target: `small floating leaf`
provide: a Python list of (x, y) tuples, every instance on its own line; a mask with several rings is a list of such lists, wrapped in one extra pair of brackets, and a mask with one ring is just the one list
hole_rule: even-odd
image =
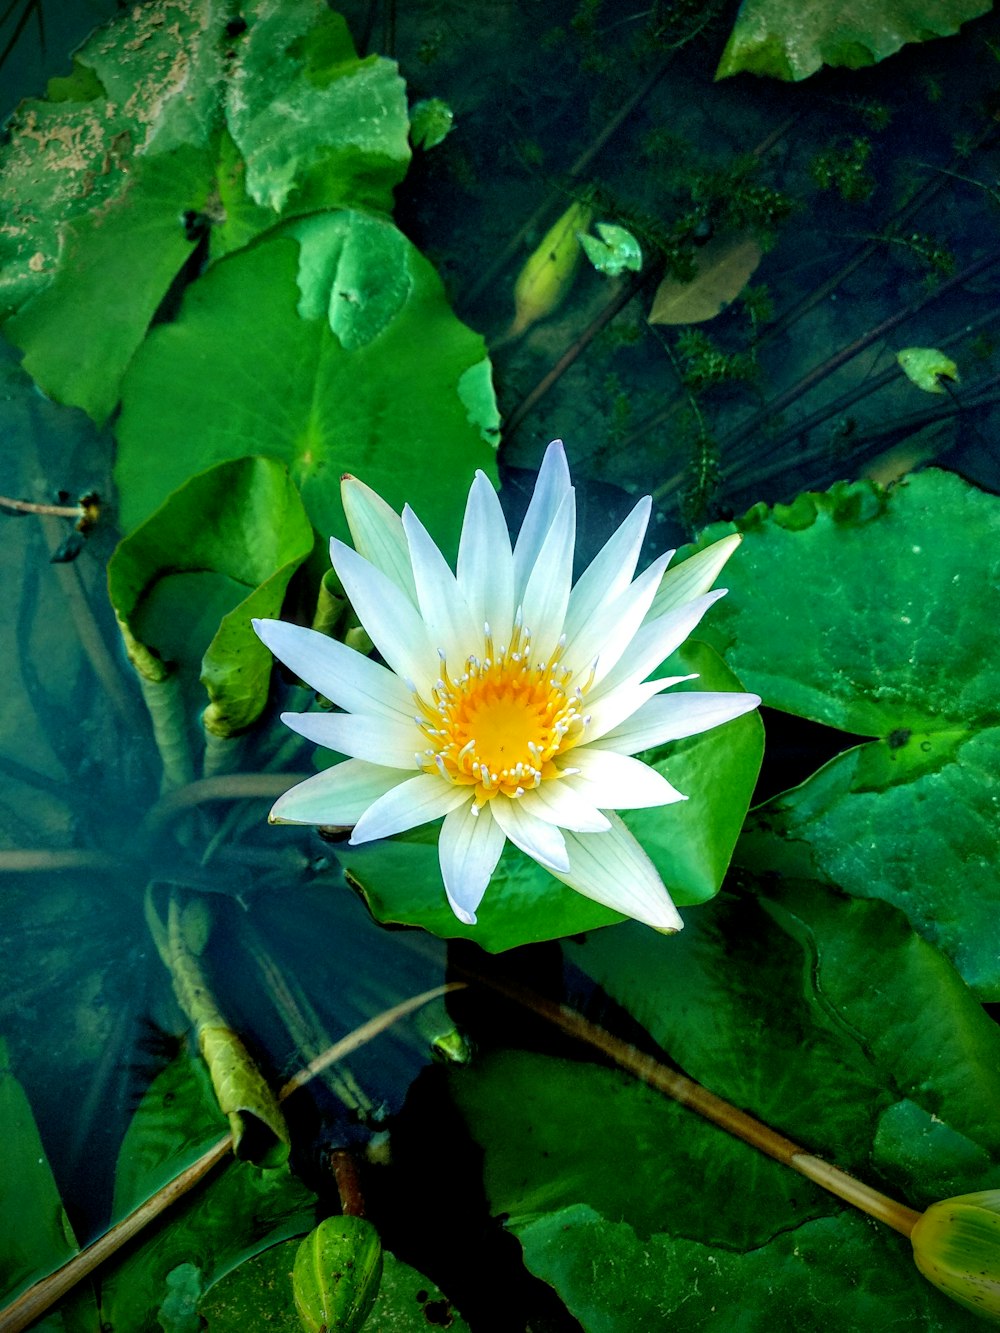
[(597, 222), (596, 227), (600, 240), (584, 232), (579, 234), (578, 239), (588, 259), (599, 272), (614, 277), (627, 270), (638, 272), (642, 266), (641, 248), (635, 237), (626, 229), (615, 224)]
[(941, 394), (946, 391), (941, 381), (958, 382), (959, 378), (956, 363), (935, 348), (912, 347), (903, 349), (897, 353), (897, 362), (911, 381), (918, 387), (928, 392)]
[(410, 138), (413, 145), (427, 150), (440, 144), (452, 129), (454, 124), (454, 115), (452, 110), (441, 98), (423, 99), (413, 106), (410, 113)]
[(751, 233), (742, 232), (718, 237), (703, 247), (695, 257), (695, 275), (690, 281), (682, 282), (671, 276), (664, 278), (657, 290), (648, 320), (651, 324), (677, 325), (699, 323), (714, 318), (738, 296), (756, 269), (762, 256), (761, 246)]
[(361, 1328), (370, 1312), (378, 1292), (382, 1270), (382, 1251), (378, 1231), (366, 1219), (354, 1216), (336, 1216), (324, 1220), (302, 1241), (296, 1253), (292, 1277), (296, 1308), (306, 1333), (350, 1333)]

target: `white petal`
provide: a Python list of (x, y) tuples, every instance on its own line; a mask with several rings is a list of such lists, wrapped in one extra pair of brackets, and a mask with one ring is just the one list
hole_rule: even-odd
[(439, 668), (436, 645), (431, 645), (423, 622), (416, 608), (392, 580), (343, 543), (334, 538), (331, 542), (331, 560), (359, 619), (388, 665), (405, 681), (411, 681), (421, 693), (429, 693), (438, 676)]
[(489, 624), (495, 645), (508, 644), (514, 615), (514, 587), (513, 564), (509, 533), (496, 491), (483, 472), (478, 471), (469, 493), (460, 542), (457, 565), (457, 579), (477, 628), (481, 628), (484, 622)]
[(415, 722), (368, 716), (364, 714), (319, 712), (295, 713), (285, 712), (280, 719), (294, 731), (315, 743), (348, 756), (396, 769), (406, 769), (412, 771), (416, 768), (415, 753), (426, 748), (427, 740)]
[(649, 619), (655, 619), (707, 592), (712, 586), (730, 557), (740, 545), (743, 537), (739, 534), (731, 534), (715, 543), (669, 570), (664, 577), (649, 613)]
[(646, 808), (656, 807), (687, 799), (656, 770), (636, 759), (615, 752), (579, 747), (567, 754), (567, 767), (579, 769), (577, 773), (562, 779), (584, 798), (603, 810)]
[(583, 743), (591, 744), (618, 726), (640, 709), (650, 699), (664, 690), (684, 681), (697, 678), (693, 675), (678, 677), (666, 677), (638, 683), (622, 685), (592, 704), (587, 700), (586, 726)]
[(586, 672), (595, 661), (594, 684), (604, 679), (628, 650), (645, 617), (659, 584), (670, 555), (662, 556), (620, 594), (595, 610), (589, 621), (574, 638), (568, 641), (563, 657), (564, 663), (576, 672)]
[(467, 925), (476, 924), (476, 910), (483, 897), (506, 841), (504, 834), (490, 813), (489, 803), (475, 816), (470, 803), (446, 815), (439, 838), (439, 859), (447, 898), (456, 916)]
[(576, 636), (602, 606), (620, 594), (628, 585), (632, 579), (645, 534), (651, 508), (651, 500), (648, 496), (640, 500), (583, 573), (573, 588), (567, 612), (565, 631), (570, 641)]
[(495, 821), (511, 841), (545, 868), (552, 871), (565, 871), (569, 868), (563, 835), (560, 829), (525, 811), (518, 800), (499, 795), (491, 803)]
[(416, 606), (416, 595), (408, 548), (400, 517), (376, 492), (355, 477), (348, 474), (341, 479), (342, 502), (355, 548), (362, 556), (388, 577), (405, 593), (412, 603)]
[(454, 575), (440, 551), (414, 512), (405, 505), (402, 520), (408, 543), (421, 615), (431, 644), (444, 651), (449, 670), (453, 676), (461, 675), (468, 656), (482, 643), (482, 626), (475, 623)]
[(402, 782), (371, 805), (357, 823), (350, 841), (354, 845), (399, 833), (441, 817), (472, 798), (474, 787), (452, 785), (436, 774), (421, 774)]
[(608, 819), (594, 804), (572, 789), (567, 780), (545, 780), (536, 788), (528, 791), (519, 800), (523, 808), (540, 819), (562, 828), (585, 832), (605, 832), (609, 826)]
[(698, 597), (654, 620), (647, 619), (633, 639), (628, 651), (613, 670), (587, 696), (588, 710), (599, 700), (623, 685), (631, 685), (643, 680), (680, 646), (696, 627), (710, 606), (725, 594), (725, 590), (717, 590)]
[(633, 836), (617, 816), (610, 814), (610, 830), (605, 833), (586, 834), (566, 833), (566, 843), (570, 864), (568, 873), (557, 873), (557, 877), (581, 894), (614, 910), (662, 931), (672, 933), (681, 929), (683, 924), (654, 865)]
[(550, 526), (565, 496), (571, 488), (569, 472), (562, 441), (556, 440), (550, 443), (544, 456), (530, 501), (514, 548), (515, 605), (521, 600), (530, 574), (535, 565)]
[(276, 620), (253, 620), (252, 625), (259, 637), (284, 664), (315, 691), (348, 711), (374, 712), (387, 718), (411, 717), (414, 707), (412, 695), (402, 680), (384, 667), (338, 641), (311, 629)]
[(595, 748), (612, 750), (627, 755), (700, 733), (729, 721), (760, 705), (760, 697), (754, 694), (735, 692), (706, 692), (690, 691), (651, 699), (628, 719), (593, 742)]
[(531, 632), (531, 660), (535, 662), (548, 660), (563, 630), (572, 583), (573, 558), (575, 542), (575, 494), (571, 488), (565, 495), (563, 501), (550, 526), (534, 567), (530, 572), (521, 602), (523, 626)]
[(309, 778), (284, 793), (273, 806), (269, 817), (272, 822), (332, 825), (342, 827), (352, 827), (370, 805), (405, 780), (405, 775), (398, 770), (354, 759), (349, 759)]

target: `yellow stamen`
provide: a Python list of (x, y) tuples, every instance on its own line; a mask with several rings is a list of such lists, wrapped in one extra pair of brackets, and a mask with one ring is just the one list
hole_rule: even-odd
[(442, 653), (441, 675), (429, 701), (417, 696), (429, 747), (420, 758), (424, 772), (438, 772), (453, 783), (476, 786), (475, 803), (478, 807), (500, 794), (514, 799), (560, 773), (553, 758), (580, 741), (587, 719), (583, 714), (583, 695), (590, 681), (582, 688), (571, 688), (572, 672), (560, 666), (561, 641), (548, 661), (531, 663), (531, 632), (517, 620), (509, 643), (496, 651), (489, 626), (484, 626), (484, 657), (469, 656), (463, 674), (452, 676)]

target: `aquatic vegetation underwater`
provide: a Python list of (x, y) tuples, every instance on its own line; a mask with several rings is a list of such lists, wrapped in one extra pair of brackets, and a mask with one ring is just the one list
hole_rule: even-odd
[[(961, 0), (901, 18), (893, 6), (789, 8), (787, 0), (660, 4), (628, 16), (601, 0), (501, 9), (484, 25), (449, 3), (348, 5), (344, 17), (319, 0), (153, 0), (112, 15), (9, 120), (0, 151), (0, 305), (4, 431), (0, 562), (8, 604), (0, 726), (0, 844), (7, 967), (0, 1083), (0, 1328), (227, 1333), (227, 1329), (546, 1330), (973, 1328), (1000, 1316), (1000, 878), (996, 862), (1000, 579), (995, 350), (998, 19)], [(0, 16), (0, 63), (53, 28), (34, 0)]]

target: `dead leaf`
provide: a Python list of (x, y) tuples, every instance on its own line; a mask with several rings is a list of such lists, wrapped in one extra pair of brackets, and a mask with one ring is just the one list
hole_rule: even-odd
[(696, 254), (696, 274), (689, 282), (681, 282), (671, 277), (665, 278), (658, 287), (648, 319), (649, 324), (679, 325), (699, 323), (714, 318), (738, 296), (756, 269), (762, 256), (761, 246), (753, 235), (745, 231), (716, 237)]

